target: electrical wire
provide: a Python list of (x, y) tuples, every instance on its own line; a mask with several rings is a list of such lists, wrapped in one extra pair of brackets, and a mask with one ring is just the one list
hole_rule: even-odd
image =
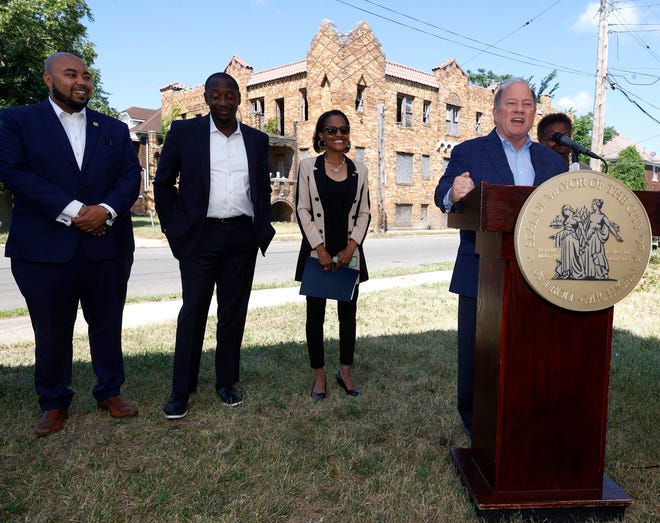
[(365, 0), (364, 1), (372, 4), (392, 12), (398, 15), (459, 37), (469, 41), (474, 42), (484, 47), (478, 47), (457, 41), (400, 21), (369, 10), (351, 3), (345, 0), (336, 0), (337, 2), (382, 19), (426, 35), (487, 54), (529, 65), (537, 67), (544, 65), (565, 73), (589, 77), (595, 77), (594, 72), (588, 72), (549, 62), (544, 61), (515, 52), (491, 46), (490, 47), (504, 53), (509, 53), (517, 58), (514, 58), (488, 50), (489, 44), (477, 40), (423, 21), (389, 8), (381, 6), (373, 1)]

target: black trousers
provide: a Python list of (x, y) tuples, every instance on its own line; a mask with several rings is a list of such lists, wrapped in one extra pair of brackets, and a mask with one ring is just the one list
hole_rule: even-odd
[(477, 305), (477, 299), (465, 296), (459, 294), (458, 309), (458, 372), (457, 395), (457, 408), (467, 431), (471, 434), (472, 426), (475, 359), (475, 348)]
[(178, 316), (173, 371), (173, 392), (187, 394), (197, 391), (200, 362), (208, 314), (213, 292), (216, 287), (218, 304), (215, 355), (216, 386), (230, 386), (239, 381), (240, 352), (257, 255), (257, 248), (254, 229), (250, 219), (228, 223), (217, 220), (206, 220), (200, 244), (193, 255), (179, 261), (181, 275), (183, 304)]
[[(319, 369), (325, 367), (324, 354), (324, 343), (323, 336), (326, 305), (327, 300), (324, 298), (308, 297), (306, 309), (306, 337), (311, 369)], [(339, 325), (339, 353), (341, 365), (353, 365), (356, 335), (356, 314), (359, 285), (356, 285), (352, 301), (337, 301), (337, 310)]]

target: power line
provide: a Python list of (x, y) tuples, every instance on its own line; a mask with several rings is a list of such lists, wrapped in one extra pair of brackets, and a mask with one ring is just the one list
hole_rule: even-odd
[(660, 121), (649, 113), (635, 100), (632, 98), (636, 98), (654, 108), (660, 110), (659, 108), (642, 99), (636, 95), (627, 91), (615, 82), (613, 77), (608, 73), (607, 77), (610, 84), (610, 86), (613, 90), (621, 92), (628, 101), (634, 105), (644, 114), (657, 123), (660, 124)]
[(647, 44), (642, 39), (637, 33), (637, 31), (633, 30), (627, 22), (621, 18), (620, 14), (613, 11), (612, 9), (611, 13), (622, 23), (616, 25), (622, 25), (632, 37), (637, 41), (639, 45), (649, 53), (656, 61), (660, 62), (660, 58), (651, 47)]
[(491, 46), (492, 49), (497, 49), (502, 52), (510, 54), (518, 58), (514, 58), (488, 50), (490, 45), (477, 40), (434, 25), (389, 8), (380, 5), (369, 0), (363, 0), (365, 1), (401, 16), (415, 21), (442, 31), (479, 44), (485, 48), (477, 47), (448, 38), (402, 22), (397, 20), (352, 4), (344, 0), (335, 0), (339, 3), (346, 5), (355, 9), (420, 33), (461, 46), (494, 56), (514, 61), (528, 65), (538, 67), (542, 64), (566, 73), (582, 76), (593, 77), (594, 73), (582, 71), (564, 66), (526, 56), (515, 52)]
[[(382, 5), (372, 0), (362, 0), (365, 2), (396, 15), (470, 42), (475, 42), (479, 47), (444, 36), (435, 33), (353, 4), (345, 0), (335, 0), (340, 3), (400, 26), (420, 33), (464, 47), (478, 51), (478, 54), (468, 60), (469, 61), (481, 54), (486, 54), (514, 61), (528, 65), (537, 66), (544, 64), (566, 73), (590, 77), (595, 77), (595, 73), (590, 73), (540, 60), (498, 47), (496, 45), (528, 25), (557, 4), (561, 0), (558, 0), (521, 26), (493, 44), (488, 44), (408, 15), (391, 8)], [(623, 88), (614, 81), (615, 75), (608, 73), (611, 88), (620, 91), (628, 101), (637, 107), (641, 112), (654, 121), (660, 123), (658, 119), (647, 112), (634, 98), (636, 98), (652, 107), (656, 107)], [(633, 85), (652, 85), (660, 80), (660, 76), (622, 69), (612, 69), (612, 71), (620, 71), (632, 75), (647, 77), (652, 81), (646, 84), (635, 84), (623, 75), (622, 78)], [(657, 58), (654, 52), (636, 35), (635, 31), (629, 30), (641, 45), (647, 49), (653, 56)], [(514, 58), (499, 53), (507, 53), (518, 58)], [(660, 4), (652, 4), (638, 7), (649, 7)], [(629, 28), (631, 25), (617, 24)]]
[[(660, 75), (654, 75), (637, 71), (631, 70), (622, 69), (610, 67), (609, 70), (611, 72), (617, 72), (621, 73), (616, 77), (623, 79), (628, 83), (632, 85), (641, 86), (651, 86), (660, 81)], [(649, 82), (634, 82), (629, 79), (627, 75), (643, 77), (649, 78)]]
[[(548, 11), (562, 0), (558, 0), (552, 4), (538, 14), (510, 33), (501, 38), (488, 47), (494, 47), (498, 44), (504, 40), (508, 38), (522, 29), (527, 26), (543, 14)], [(482, 54), (482, 51), (467, 60), (465, 63), (466, 64)]]

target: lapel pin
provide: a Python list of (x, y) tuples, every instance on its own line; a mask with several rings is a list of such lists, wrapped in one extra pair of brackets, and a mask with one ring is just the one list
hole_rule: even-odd
[(98, 127), (99, 126), (98, 122), (94, 121), (93, 120), (92, 124), (94, 127)]

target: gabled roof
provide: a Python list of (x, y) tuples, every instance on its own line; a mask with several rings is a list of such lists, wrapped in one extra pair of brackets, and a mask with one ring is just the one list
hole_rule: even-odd
[(143, 122), (149, 119), (156, 111), (158, 110), (132, 106), (125, 110), (120, 113), (126, 113), (131, 119)]
[(252, 66), (251, 66), (241, 58), (239, 56), (235, 55), (230, 59), (230, 60), (225, 68), (225, 71), (233, 65), (236, 65), (242, 68), (252, 69)]
[(306, 72), (307, 68), (307, 60), (302, 60), (262, 71), (254, 72), (247, 83), (247, 87), (267, 82), (292, 76)]
[(463, 75), (467, 77), (468, 76), (462, 68), (454, 58), (451, 58), (446, 60), (437, 66), (433, 68), (434, 71), (439, 69), (443, 70), (447, 69), (452, 66), (458, 69)]
[(390, 61), (386, 61), (385, 66), (385, 73), (386, 75), (401, 79), (430, 86), (435, 88), (439, 87), (437, 80), (433, 74)]
[(161, 132), (161, 109), (159, 109), (154, 111), (152, 115), (146, 120), (140, 124), (131, 129), (131, 132), (136, 133)]
[(637, 150), (642, 158), (643, 162), (648, 165), (648, 164), (660, 166), (660, 157), (654, 152), (650, 151), (644, 147), (635, 143), (629, 139), (617, 134), (614, 138), (603, 145), (602, 156), (607, 160), (614, 160), (622, 150), (630, 146), (634, 146)]

